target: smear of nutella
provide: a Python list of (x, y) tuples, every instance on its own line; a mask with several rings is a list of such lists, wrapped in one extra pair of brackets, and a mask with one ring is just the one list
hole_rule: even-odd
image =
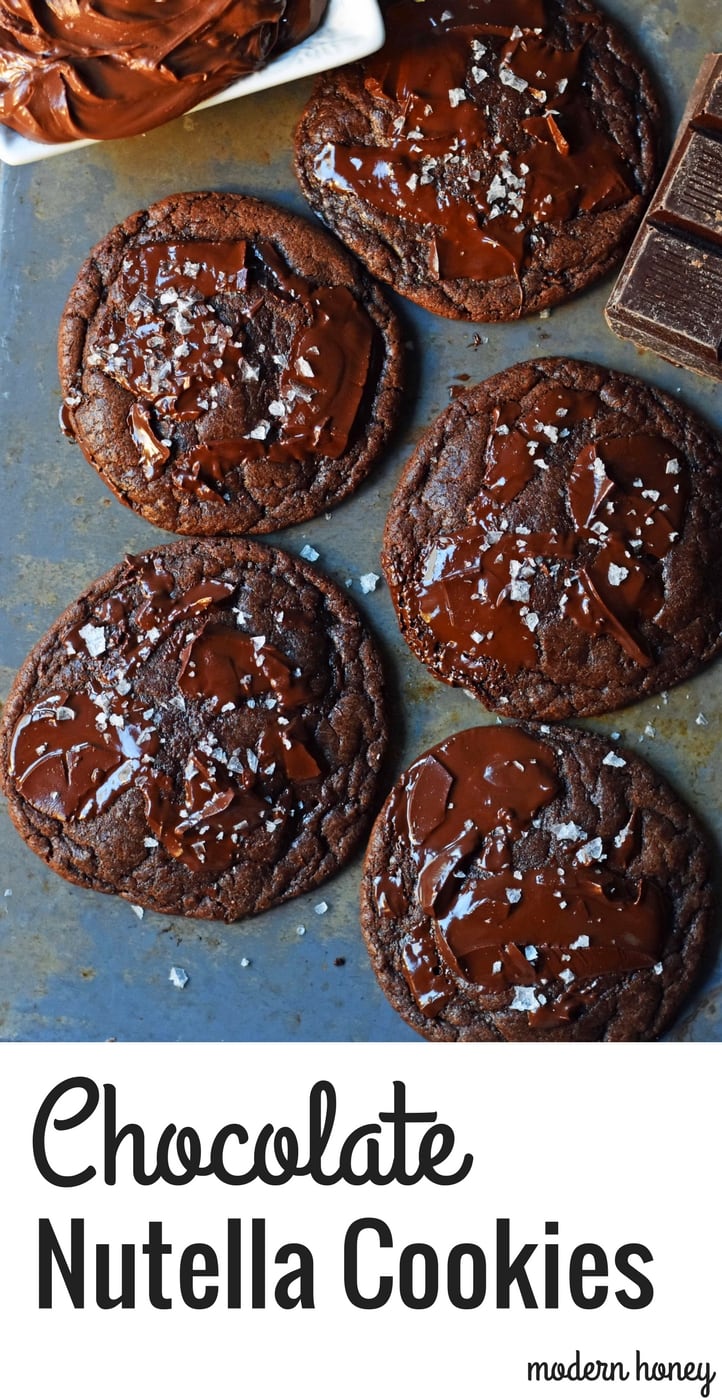
[[(561, 813), (556, 823), (540, 816), (563, 790), (552, 740), (544, 742), (510, 726), (467, 730), (448, 739), (414, 763), (393, 792), (388, 820), (395, 855), (374, 881), (375, 902), (382, 919), (401, 920), (416, 905), (421, 916), (404, 937), (401, 952), (404, 973), (419, 1009), (433, 1018), (449, 1003), (461, 979), (499, 998), (499, 1006), (528, 1012), (530, 1025), (552, 1025), (571, 1019), (587, 999), (597, 978), (656, 966), (662, 954), (667, 909), (661, 892), (646, 880), (629, 877), (628, 866), (639, 850), (639, 826), (634, 814), (612, 840), (591, 835)], [(410, 859), (414, 889), (408, 890), (400, 867)]]
[(66, 142), (82, 138), (105, 139), (135, 135), (167, 122), (251, 72), (261, 69), (274, 55), (302, 41), (320, 25), (328, 0), (193, 0), (61, 0), (2, 0), (0, 7), (0, 120), (26, 137), (42, 142)]

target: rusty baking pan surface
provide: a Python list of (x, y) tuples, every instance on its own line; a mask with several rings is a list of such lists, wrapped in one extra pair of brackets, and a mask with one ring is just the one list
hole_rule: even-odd
[[(70, 285), (90, 246), (129, 213), (180, 189), (224, 189), (256, 195), (308, 214), (292, 171), (291, 134), (311, 85), (307, 80), (190, 115), (145, 137), (76, 150), (59, 160), (0, 169), (0, 275), (3, 311), (0, 332), (4, 539), (2, 550), (0, 683), (3, 698), (31, 645), (86, 585), (125, 555), (157, 544), (160, 533), (117, 503), (58, 426), (59, 393), (55, 364), (56, 327)], [(52, 874), (19, 840), (3, 807), (0, 813), (0, 1038), (24, 1040), (416, 1040), (388, 1005), (370, 969), (359, 929), (358, 892), (361, 856), (320, 890), (237, 926), (135, 913), (127, 902), (77, 889)], [(354, 597), (385, 649), (397, 740), (392, 773), (450, 733), (478, 722), (495, 722), (469, 696), (434, 682), (402, 643), (384, 582), (364, 594), (359, 578), (380, 571), (378, 557), (384, 518), (400, 469), (426, 425), (448, 403), (450, 387), (486, 377), (520, 359), (541, 354), (572, 354), (639, 375), (682, 398), (722, 430), (719, 386), (614, 338), (602, 313), (613, 277), (552, 315), (503, 326), (456, 325), (399, 302), (410, 348), (408, 412), (393, 447), (356, 496), (325, 517), (272, 537), (286, 549), (316, 548), (320, 566)], [(661, 698), (589, 722), (647, 756), (700, 814), (718, 847), (722, 836), (722, 662)], [(609, 0), (608, 9), (628, 26), (666, 94), (670, 137), (704, 53), (722, 49), (722, 16), (716, 0), (661, 0), (652, 6)], [(722, 1040), (722, 960), (718, 938), (707, 974), (669, 1037), (680, 1040)], [(182, 989), (169, 978), (172, 967), (184, 969), (189, 979)]]

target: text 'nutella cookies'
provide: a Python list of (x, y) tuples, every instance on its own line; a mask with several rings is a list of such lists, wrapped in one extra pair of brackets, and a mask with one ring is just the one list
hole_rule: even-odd
[(380, 278), (436, 313), (479, 320), (508, 320), (559, 302), (603, 275), (620, 255), (635, 228), (654, 183), (658, 108), (648, 77), (615, 25), (587, 0), (395, 0), (386, 9), (387, 42), (378, 55), (319, 79), (297, 131), (297, 171), (310, 204)]
[(604, 738), (570, 730), (533, 726), (520, 729), (492, 726), (458, 733), (426, 753), (399, 779), (374, 828), (366, 861), (362, 899), (364, 930), (376, 975), (393, 1005), (415, 1029), (432, 1039), (487, 1040), (567, 1039), (600, 1040), (653, 1039), (668, 1025), (688, 991), (701, 958), (711, 906), (706, 843), (692, 815), (643, 761), (610, 747)]
[(7, 701), (1, 735), (4, 784), (14, 822), (29, 845), (63, 876), (89, 888), (114, 893), (161, 912), (234, 920), (311, 889), (343, 863), (362, 832), (383, 756), (385, 736), (379, 661), (357, 615), (334, 585), (299, 560), (250, 542), (188, 542), (131, 558), (100, 580), (64, 614), (28, 658)]
[(544, 360), (520, 364), (459, 395), (424, 436), (395, 493), (385, 531), (383, 563), (404, 637), (418, 657), (441, 679), (472, 691), (489, 707), (516, 718), (549, 719), (606, 712), (667, 688), (695, 673), (722, 648), (722, 587), (718, 565), (722, 543), (722, 445), (684, 405), (635, 379), (574, 361)]
[(78, 275), (65, 308), (59, 334), (59, 369), (64, 399), (61, 422), (118, 498), (164, 529), (193, 534), (264, 532), (317, 515), (353, 491), (378, 456), (393, 426), (400, 397), (400, 336), (387, 301), (343, 248), (307, 222), (251, 199), (227, 194), (176, 195), (127, 219), (95, 248)]
[(236, 79), (263, 67), (274, 55), (302, 41), (317, 28), (325, 12), (328, 0), (192, 0), (121, 0), (68, 0), (39, 4), (31, 0), (0, 0), (0, 121), (26, 137), (41, 142), (67, 142), (84, 138), (107, 139), (139, 134), (168, 121), (232, 84)]

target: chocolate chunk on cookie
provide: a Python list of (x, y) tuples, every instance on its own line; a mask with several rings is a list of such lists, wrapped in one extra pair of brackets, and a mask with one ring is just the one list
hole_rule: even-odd
[(712, 903), (705, 836), (687, 808), (645, 762), (596, 735), (569, 729), (527, 725), (518, 728), (490, 726), (456, 734), (421, 756), (398, 781), (375, 824), (367, 854), (362, 893), (363, 928), (374, 969), (386, 996), (409, 1024), (427, 1038), (442, 1040), (648, 1040), (658, 1037), (674, 1018), (693, 981), (704, 950)]
[(312, 207), (377, 276), (420, 304), (443, 315), (480, 321), (510, 320), (565, 300), (603, 275), (617, 262), (634, 231), (656, 180), (659, 109), (649, 77), (616, 24), (588, 0), (395, 0), (384, 9), (388, 40), (379, 54), (319, 78), (297, 130), (297, 173)]
[(14, 823), (31, 848), (63, 877), (89, 888), (116, 894), (156, 911), (232, 921), (314, 888), (345, 861), (365, 828), (386, 743), (380, 660), (355, 611), (336, 587), (304, 562), (252, 542), (187, 541), (130, 558), (93, 585), (36, 646), (16, 679), (6, 706), (0, 740), (3, 779)]
[(462, 393), (429, 429), (407, 467), (393, 499), (385, 531), (383, 563), (404, 636), (415, 654), (441, 679), (472, 691), (486, 706), (517, 719), (557, 719), (612, 710), (672, 686), (700, 670), (722, 647), (722, 444), (683, 403), (636, 379), (575, 361), (552, 359), (521, 363)]
[(59, 336), (59, 370), (63, 396), (62, 423), (114, 494), (153, 523), (167, 530), (191, 534), (265, 532), (311, 518), (336, 504), (360, 484), (388, 440), (400, 401), (401, 346), (397, 323), (384, 297), (346, 251), (313, 224), (250, 198), (224, 193), (174, 195), (124, 221), (94, 249), (78, 275), (63, 313)]

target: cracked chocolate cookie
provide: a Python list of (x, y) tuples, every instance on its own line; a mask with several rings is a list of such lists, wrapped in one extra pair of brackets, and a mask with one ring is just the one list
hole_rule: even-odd
[(722, 443), (683, 403), (634, 378), (575, 361), (552, 359), (521, 363), (462, 393), (429, 429), (405, 471), (393, 499), (385, 530), (383, 564), (403, 634), (414, 653), (443, 681), (469, 689), (488, 707), (514, 718), (554, 720), (609, 711), (669, 688), (699, 671), (722, 647)]
[(32, 849), (63, 877), (91, 889), (116, 894), (155, 911), (233, 921), (315, 887), (345, 861), (363, 832), (376, 787), (386, 739), (380, 660), (354, 609), (332, 583), (302, 561), (253, 542), (185, 541), (125, 560), (72, 605), (37, 645), (20, 671), (5, 707), (0, 743), (3, 780), (13, 822)]
[(379, 54), (319, 78), (297, 130), (296, 163), (301, 186), (312, 207), (377, 276), (428, 309), (447, 316), (483, 321), (511, 320), (563, 301), (605, 274), (619, 259), (634, 232), (656, 180), (659, 109), (649, 76), (615, 23), (588, 0), (395, 0), (385, 7), (387, 42)]
[(185, 534), (262, 533), (313, 517), (339, 502), (359, 485), (382, 450), (393, 427), (400, 401), (401, 342), (397, 323), (384, 297), (344, 248), (312, 224), (253, 199), (225, 192), (172, 196), (118, 225), (89, 255), (68, 297), (59, 332), (59, 369), (63, 400), (61, 423), (118, 498), (161, 528)]
[(399, 779), (376, 822), (367, 854), (362, 891), (363, 928), (375, 974), (392, 1005), (417, 1032), (434, 1040), (652, 1040), (668, 1027), (690, 989), (704, 951), (711, 907), (708, 854), (704, 835), (689, 810), (645, 762), (596, 735), (564, 728), (527, 725), (520, 727), (487, 726), (454, 735), (423, 755)]

